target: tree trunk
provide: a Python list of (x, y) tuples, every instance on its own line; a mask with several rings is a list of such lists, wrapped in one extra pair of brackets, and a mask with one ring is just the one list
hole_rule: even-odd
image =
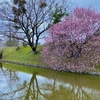
[(1, 51), (0, 54), (0, 60), (2, 57), (3, 51)]
[(35, 55), (37, 52), (36, 47), (33, 47), (32, 50)]

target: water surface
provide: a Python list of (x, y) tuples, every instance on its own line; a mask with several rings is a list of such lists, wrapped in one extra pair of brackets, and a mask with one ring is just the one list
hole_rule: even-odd
[(37, 68), (28, 67), (11, 64), (0, 64), (0, 100), (100, 100), (100, 77), (98, 76), (85, 75), (70, 73), (59, 72), (50, 70), (43, 69)]

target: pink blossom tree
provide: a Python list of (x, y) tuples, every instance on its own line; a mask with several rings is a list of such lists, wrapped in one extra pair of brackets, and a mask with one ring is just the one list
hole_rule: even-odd
[(79, 73), (86, 72), (92, 70), (94, 70), (96, 65), (100, 62), (100, 13), (96, 10), (90, 7), (88, 8), (76, 8), (71, 12), (69, 16), (63, 19), (63, 21), (53, 25), (49, 28), (50, 35), (46, 39), (46, 44), (43, 49), (42, 56), (44, 60), (47, 64), (49, 66), (53, 69), (56, 70), (67, 70), (73, 72), (81, 72)]

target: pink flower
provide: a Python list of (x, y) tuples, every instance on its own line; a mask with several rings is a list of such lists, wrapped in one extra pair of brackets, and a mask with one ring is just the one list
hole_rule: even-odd
[(67, 69), (73, 72), (78, 72), (80, 73), (85, 72), (91, 70), (93, 70), (98, 63), (100, 63), (100, 28), (100, 13), (94, 9), (90, 8), (92, 7), (86, 8), (77, 8), (79, 7), (75, 8), (73, 12), (69, 13), (71, 14), (61, 22), (53, 25), (49, 28), (49, 32), (50, 34), (46, 39), (46, 44), (44, 48), (43, 49), (42, 56), (44, 60), (48, 65), (49, 66), (55, 70), (63, 70)]

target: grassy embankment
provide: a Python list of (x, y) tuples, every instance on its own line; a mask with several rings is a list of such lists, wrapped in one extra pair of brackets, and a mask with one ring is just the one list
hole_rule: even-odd
[(3, 58), (2, 59), (16, 62), (28, 63), (29, 64), (44, 65), (43, 61), (42, 60), (41, 55), (42, 47), (44, 46), (38, 46), (37, 51), (39, 52), (36, 54), (34, 54), (30, 48), (31, 47), (28, 46), (24, 47), (20, 47), (17, 51), (17, 48), (15, 47), (9, 47), (5, 48), (3, 54)]
[[(16, 62), (26, 63), (30, 64), (34, 64), (42, 66), (45, 65), (45, 64), (42, 59), (41, 55), (42, 47), (44, 46), (38, 46), (37, 51), (39, 52), (36, 54), (34, 54), (30, 48), (31, 47), (27, 46), (25, 47), (20, 47), (18, 51), (16, 48), (17, 47), (9, 47), (5, 48), (4, 52), (3, 53), (3, 58), (2, 59)], [(97, 71), (99, 71), (100, 73), (100, 62), (97, 66)]]

